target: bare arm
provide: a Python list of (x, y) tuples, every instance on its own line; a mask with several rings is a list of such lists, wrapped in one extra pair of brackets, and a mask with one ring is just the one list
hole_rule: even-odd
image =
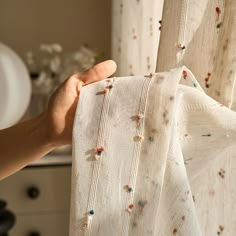
[(75, 113), (81, 87), (93, 82), (104, 79), (114, 73), (116, 69), (116, 64), (112, 61), (105, 61), (105, 62), (98, 64), (89, 70), (85, 72), (73, 75), (66, 80), (55, 92), (50, 99), (47, 110), (43, 113), (35, 118), (17, 125), (0, 131), (0, 180), (19, 170), (34, 161), (39, 159), (55, 148), (66, 144), (70, 144), (72, 140), (72, 130)]

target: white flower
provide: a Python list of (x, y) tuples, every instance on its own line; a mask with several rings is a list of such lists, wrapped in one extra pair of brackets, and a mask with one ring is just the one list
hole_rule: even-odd
[(41, 52), (42, 51), (50, 54), (53, 53), (53, 49), (51, 45), (47, 44), (41, 44), (40, 47)]
[(58, 73), (60, 70), (61, 65), (61, 61), (59, 57), (60, 56), (57, 56), (53, 57), (50, 61), (50, 62), (49, 66), (51, 71), (55, 73)]
[(78, 62), (79, 63), (82, 61), (83, 57), (83, 56), (82, 52), (78, 51), (74, 54), (73, 58), (74, 56), (74, 60)]
[(96, 53), (90, 49), (86, 47), (82, 46), (79, 51), (74, 54), (74, 60), (78, 63), (80, 63), (82, 68), (84, 69), (88, 69), (94, 65), (95, 61), (95, 59)]
[(52, 48), (55, 52), (60, 53), (62, 52), (62, 46), (60, 44), (56, 43), (55, 43), (51, 45)]
[[(36, 91), (43, 94), (51, 93), (51, 92), (58, 83), (63, 81), (70, 75), (77, 72), (85, 70), (91, 67), (95, 64), (96, 56), (96, 52), (87, 47), (82, 46), (75, 52), (68, 55), (62, 57), (59, 53), (63, 50), (61, 45), (58, 43), (51, 44), (40, 44), (40, 51), (43, 52), (43, 56), (41, 59), (39, 69), (40, 67), (41, 72), (38, 79), (33, 82)], [(34, 57), (33, 53), (28, 53), (28, 59), (29, 63), (33, 63)]]

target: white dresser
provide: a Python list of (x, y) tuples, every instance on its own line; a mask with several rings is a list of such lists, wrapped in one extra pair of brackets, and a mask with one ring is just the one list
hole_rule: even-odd
[(71, 169), (71, 157), (69, 156), (64, 157), (52, 156), (48, 156), (39, 162), (27, 167), (15, 174), (1, 181), (0, 182), (0, 200), (3, 200), (7, 202), (7, 209), (11, 211), (16, 217), (16, 222), (13, 228), (8, 235), (13, 236), (67, 236), (69, 228), (70, 189)]

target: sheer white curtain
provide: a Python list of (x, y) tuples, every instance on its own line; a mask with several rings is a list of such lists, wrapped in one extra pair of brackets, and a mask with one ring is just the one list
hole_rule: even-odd
[[(235, 82), (236, 76), (236, 0), (181, 0), (175, 1), (169, 0), (165, 0), (163, 14), (163, 21), (157, 65), (157, 71), (164, 71), (176, 66), (184, 64), (190, 68), (208, 95), (233, 110), (236, 110)], [(236, 177), (236, 161), (234, 152), (230, 152), (213, 163), (210, 168), (200, 174), (191, 184), (195, 200), (195, 204), (198, 212), (198, 217), (201, 222), (202, 228), (204, 235), (223, 235), (232, 236), (236, 234), (236, 226), (235, 222), (236, 208), (234, 207), (236, 203), (236, 187), (235, 183)], [(228, 136), (227, 132), (222, 139), (222, 143), (226, 142)], [(179, 48), (178, 44), (182, 44), (186, 49)]]
[[(184, 64), (188, 66), (193, 72), (203, 88), (204, 86), (206, 93), (226, 106), (236, 110), (235, 83), (236, 59), (236, 1), (232, 0), (180, 0), (176, 1), (166, 0), (163, 15), (163, 25), (157, 67), (157, 71), (164, 70)], [(184, 51), (178, 48), (177, 44), (183, 44), (185, 47)]]
[[(190, 68), (207, 94), (224, 105), (231, 108), (232, 110), (236, 110), (236, 88), (235, 84), (236, 74), (236, 0), (165, 0), (163, 14), (161, 18), (163, 0), (137, 1), (139, 0), (113, 0), (113, 6), (112, 15), (113, 19), (112, 38), (112, 52), (113, 58), (118, 62), (118, 75), (123, 75), (142, 74), (156, 71), (165, 71), (180, 65), (185, 65)], [(236, 187), (235, 183), (236, 177), (236, 164), (235, 155), (231, 152), (212, 164), (212, 166), (198, 176), (191, 184), (194, 196), (196, 206), (204, 235), (236, 235), (236, 230), (235, 218), (236, 212)], [(161, 36), (159, 45), (159, 21), (162, 17), (162, 23)], [(157, 68), (154, 67), (157, 58)], [(224, 134), (226, 139), (228, 134)]]
[(149, 0), (145, 1), (141, 0), (112, 0), (112, 58), (117, 62), (118, 66), (117, 75), (122, 76), (142, 74), (153, 72), (155, 71), (157, 54), (161, 23), (160, 21), (162, 16), (163, 2), (165, 0)]

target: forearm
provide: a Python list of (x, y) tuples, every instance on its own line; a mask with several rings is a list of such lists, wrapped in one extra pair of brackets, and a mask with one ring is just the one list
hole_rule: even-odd
[(55, 148), (50, 142), (48, 136), (48, 132), (45, 119), (45, 115), (41, 113), (41, 115), (33, 119), (19, 124), (13, 127), (8, 128), (0, 131), (0, 179), (4, 178), (17, 171), (34, 161), (39, 159), (45, 155), (49, 152)]
[(116, 65), (114, 61), (109, 60), (104, 62), (103, 62), (96, 65), (92, 68), (84, 72), (73, 75), (64, 81), (51, 96), (47, 109), (43, 114), (33, 119), (17, 125), (13, 127), (2, 130), (0, 130), (0, 179), (1, 179), (19, 170), (34, 161), (39, 159), (55, 148), (61, 146), (68, 144), (71, 144), (72, 136), (73, 123), (76, 109), (79, 97), (80, 89), (84, 86), (89, 84), (109, 77), (116, 69)]

